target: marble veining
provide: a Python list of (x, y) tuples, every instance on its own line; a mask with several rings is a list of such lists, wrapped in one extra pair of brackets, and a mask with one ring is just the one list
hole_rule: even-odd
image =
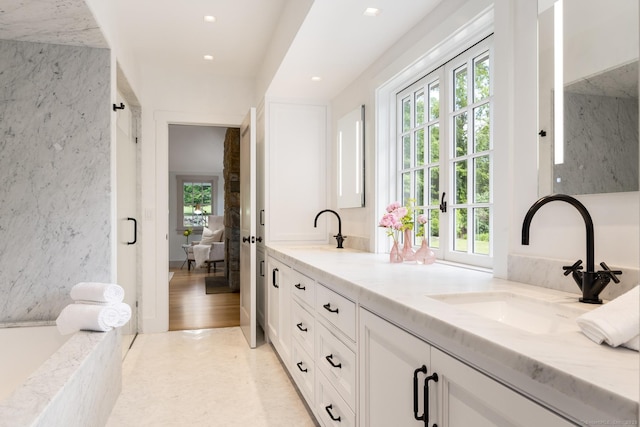
[(565, 89), (564, 100), (565, 113), (564, 118), (564, 163), (554, 165), (554, 192), (568, 194), (583, 194), (638, 191), (638, 65), (637, 61), (630, 64), (573, 84)]
[(543, 335), (531, 334), (496, 321), (478, 316), (429, 297), (436, 294), (506, 290), (562, 303), (581, 310), (590, 310), (595, 306), (578, 303), (576, 294), (495, 278), (489, 273), (438, 263), (427, 266), (412, 264), (389, 264), (388, 255), (364, 253), (348, 249), (338, 252), (334, 248), (269, 245), (269, 252), (291, 267), (301, 271), (372, 311), (458, 357), (475, 368), (519, 390), (530, 398), (579, 423), (586, 424), (589, 420), (637, 422), (640, 397), (639, 353), (626, 349), (594, 344), (577, 329), (573, 331)]
[(0, 427), (29, 426), (37, 427), (99, 426), (104, 425), (121, 390), (122, 371), (120, 343), (121, 339), (119, 330), (114, 330), (107, 333), (98, 333), (81, 331), (75, 334), (15, 391), (0, 403)]
[(14, 0), (9, 2), (5, 1), (0, 4), (0, 39), (59, 44), (90, 47), (105, 48), (107, 44), (99, 27), (84, 0)]
[[(508, 273), (509, 279), (518, 282), (525, 283), (575, 294), (580, 296), (580, 291), (571, 276), (563, 276), (563, 266), (571, 265), (575, 261), (551, 259), (547, 258), (511, 254), (508, 258)], [(604, 300), (610, 300), (625, 293), (630, 290), (640, 282), (640, 270), (631, 268), (620, 268), (610, 263), (609, 267), (613, 269), (620, 269), (624, 273), (618, 277), (621, 283), (616, 284), (612, 282), (606, 287), (600, 295)]]
[(111, 273), (110, 101), (110, 55), (108, 50), (82, 47), (0, 40), (0, 179), (3, 183), (0, 192), (0, 322), (53, 320), (69, 300), (68, 291), (78, 281), (108, 281)]

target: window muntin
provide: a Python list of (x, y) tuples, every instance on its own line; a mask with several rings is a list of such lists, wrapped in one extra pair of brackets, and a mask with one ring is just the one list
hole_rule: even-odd
[(177, 231), (188, 229), (200, 229), (208, 225), (208, 216), (216, 211), (215, 201), (217, 194), (217, 183), (218, 177), (214, 176), (194, 176), (176, 176), (177, 186)]
[[(488, 42), (483, 42), (398, 93), (397, 100), (398, 121), (399, 161), (396, 167), (399, 199), (404, 204), (410, 199), (415, 199), (415, 216), (425, 213), (429, 219), (424, 233), (429, 245), (441, 258), (485, 266), (491, 266), (492, 195), (491, 182), (493, 148), (491, 130), (492, 97), (491, 50)], [(449, 207), (446, 213), (439, 211), (443, 191), (447, 193)], [(448, 94), (443, 101), (441, 94)], [(414, 228), (414, 244), (417, 241)]]
[(474, 52), (464, 58), (460, 58), (449, 68), (453, 81), (451, 110), (449, 114), (454, 128), (450, 162), (453, 172), (453, 180), (452, 185), (454, 197), (452, 201), (454, 216), (452, 233), (453, 239), (453, 252), (486, 257), (491, 255), (492, 202), (491, 185), (491, 165), (492, 153), (491, 120), (492, 88), (490, 49), (479, 52)]

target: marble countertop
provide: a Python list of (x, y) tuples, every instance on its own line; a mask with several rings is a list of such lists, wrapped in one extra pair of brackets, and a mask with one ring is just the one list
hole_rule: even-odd
[[(356, 301), (362, 306), (396, 324), (533, 399), (585, 425), (606, 423), (615, 420), (633, 425), (637, 424), (640, 398), (640, 358), (638, 352), (596, 344), (583, 335), (577, 327), (573, 331), (544, 335), (528, 333), (497, 321), (482, 317), (430, 297), (440, 294), (507, 290), (555, 302), (586, 311), (597, 307), (577, 302), (578, 295), (495, 278), (487, 272), (441, 263), (421, 265), (413, 263), (389, 264), (388, 254), (376, 254), (346, 249), (339, 250), (332, 246), (300, 246), (269, 244), (269, 251), (290, 266), (310, 275), (321, 283)], [(559, 274), (558, 280), (567, 279)]]

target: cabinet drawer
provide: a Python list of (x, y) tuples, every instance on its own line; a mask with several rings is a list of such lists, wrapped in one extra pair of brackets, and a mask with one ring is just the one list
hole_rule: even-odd
[(354, 413), (331, 385), (322, 372), (318, 372), (316, 376), (317, 380), (316, 401), (316, 414), (324, 426), (331, 427), (335, 426), (346, 427), (355, 427), (356, 423), (356, 417)]
[(296, 338), (309, 354), (314, 354), (315, 334), (315, 320), (312, 314), (311, 314), (301, 306), (295, 299), (292, 303), (291, 323), (292, 331), (292, 335)]
[(291, 280), (292, 284), (292, 294), (298, 298), (313, 309), (314, 305), (315, 286), (316, 282), (314, 280), (299, 272), (294, 270), (292, 270)]
[(353, 341), (355, 341), (356, 317), (356, 307), (355, 303), (329, 289), (322, 285), (318, 284), (316, 291), (316, 312), (333, 324), (342, 332)]
[(356, 374), (357, 370), (355, 353), (336, 337), (326, 328), (320, 324), (317, 324), (317, 341), (316, 364), (319, 370), (323, 372), (329, 381), (351, 408), (355, 408), (356, 386)]
[(309, 403), (314, 402), (315, 367), (313, 359), (304, 349), (299, 343), (294, 340), (292, 347), (291, 369), (293, 378), (304, 396)]

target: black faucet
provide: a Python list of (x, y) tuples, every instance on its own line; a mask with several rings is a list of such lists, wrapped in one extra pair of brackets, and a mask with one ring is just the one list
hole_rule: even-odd
[(336, 238), (337, 242), (337, 248), (342, 249), (343, 247), (343, 241), (348, 237), (344, 236), (344, 238), (341, 233), (341, 219), (337, 212), (334, 211), (329, 209), (327, 209), (319, 212), (316, 216), (314, 222), (314, 227), (317, 227), (317, 222), (318, 218), (322, 213), (329, 212), (335, 214), (338, 220), (338, 228), (339, 226), (338, 234), (334, 236)]
[(586, 271), (582, 272), (582, 260), (579, 260), (571, 266), (563, 266), (565, 276), (571, 274), (574, 280), (582, 291), (582, 296), (580, 302), (595, 304), (602, 304), (599, 294), (609, 283), (612, 279), (616, 284), (621, 281), (615, 276), (623, 273), (620, 271), (612, 271), (603, 261), (600, 264), (604, 271), (594, 272), (594, 228), (592, 219), (589, 213), (583, 204), (576, 199), (570, 196), (562, 194), (556, 194), (542, 197), (531, 206), (526, 215), (523, 222), (522, 233), (522, 245), (529, 245), (529, 237), (530, 225), (534, 215), (542, 206), (550, 202), (557, 201), (563, 201), (570, 204), (576, 208), (584, 219), (586, 231), (586, 244), (587, 248), (586, 259), (587, 260)]

